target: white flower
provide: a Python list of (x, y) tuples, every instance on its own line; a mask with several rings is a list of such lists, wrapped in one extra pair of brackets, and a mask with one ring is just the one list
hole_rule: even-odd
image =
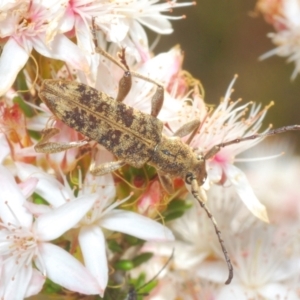
[[(97, 198), (93, 207), (76, 225), (79, 229), (78, 239), (86, 267), (93, 274), (102, 290), (101, 296), (107, 286), (108, 278), (108, 267), (106, 255), (105, 237), (103, 229), (125, 233), (145, 240), (173, 240), (173, 235), (170, 230), (158, 223), (150, 219), (133, 212), (115, 208), (128, 200), (129, 196), (123, 200), (112, 203), (113, 197), (115, 193), (114, 183), (111, 174), (99, 177), (94, 177), (87, 173), (84, 184), (80, 183), (80, 187), (79, 197), (90, 198), (88, 197)], [(64, 186), (62, 185), (53, 178), (49, 180), (49, 176), (34, 166), (18, 163), (18, 176), (24, 179), (30, 176), (38, 178), (39, 180), (36, 191), (40, 195), (55, 207), (59, 206), (67, 201), (74, 202), (73, 192), (66, 181)]]
[(275, 27), (276, 31), (267, 35), (277, 47), (274, 49), (269, 51), (260, 57), (260, 59), (265, 59), (275, 55), (286, 57), (288, 57), (288, 62), (295, 62), (295, 68), (291, 78), (294, 79), (300, 72), (300, 2), (296, 0), (270, 1), (260, 0), (256, 8), (265, 15), (267, 21)]
[[(196, 149), (197, 153), (205, 154), (216, 145), (221, 143), (257, 133), (262, 124), (262, 121), (268, 109), (272, 104), (260, 110), (260, 105), (256, 106), (251, 102), (238, 107), (239, 101), (233, 102), (230, 98), (232, 91), (232, 87), (236, 78), (234, 78), (227, 91), (224, 98), (216, 109), (210, 115), (205, 109), (203, 112), (203, 103), (201, 98), (195, 98), (196, 106), (192, 101), (192, 106), (187, 106), (182, 109), (178, 115), (179, 120), (191, 121), (200, 117), (201, 124), (199, 130), (190, 143), (191, 148)], [(250, 211), (257, 217), (267, 222), (268, 218), (266, 210), (256, 197), (245, 175), (240, 169), (233, 165), (235, 160), (235, 156), (259, 143), (263, 138), (258, 138), (253, 140), (237, 143), (231, 145), (220, 149), (218, 153), (207, 159), (206, 165), (208, 176), (204, 188), (208, 188), (210, 183), (224, 184), (230, 184), (234, 186), (241, 199)], [(173, 133), (179, 126), (177, 123), (172, 129)], [(250, 106), (248, 117), (245, 116)], [(173, 125), (175, 121), (169, 124)]]
[[(219, 284), (224, 284), (228, 270), (220, 244), (217, 237), (212, 223), (198, 203), (193, 199), (194, 204), (192, 208), (186, 211), (183, 216), (169, 223), (169, 226), (175, 234), (176, 241), (172, 243), (148, 243), (143, 247), (143, 251), (152, 251), (158, 255), (166, 257), (170, 256), (173, 247), (175, 251), (172, 261), (172, 270), (177, 271), (179, 277), (181, 272), (185, 275), (180, 279), (184, 281), (190, 277), (189, 273), (196, 274), (202, 280), (213, 280)], [(218, 186), (214, 186), (208, 191), (209, 200), (208, 207), (216, 220), (226, 247), (228, 250), (228, 241), (229, 232), (233, 231), (239, 233), (243, 230), (244, 226), (252, 225), (249, 220), (254, 219), (239, 201), (237, 201), (233, 198), (234, 190)]]
[(241, 300), (254, 299), (279, 299), (294, 300), (299, 299), (296, 286), (294, 286), (294, 281), (298, 281), (299, 259), (299, 252), (293, 250), (291, 241), (293, 229), (289, 228), (287, 233), (281, 231), (270, 226), (267, 227), (261, 223), (251, 227), (239, 235), (234, 236), (230, 244), (231, 254), (234, 258), (235, 264), (235, 276), (231, 286), (221, 286), (217, 299), (237, 299)]
[(75, 68), (88, 72), (88, 67), (87, 60), (76, 45), (65, 36), (59, 32), (59, 23), (63, 13), (61, 1), (45, 1), (34, 0), (27, 1), (20, 6), (15, 6), (7, 13), (6, 18), (0, 21), (0, 37), (8, 39), (3, 48), (0, 61), (0, 95), (3, 95), (12, 85), (18, 73), (24, 66), (28, 59), (33, 48), (38, 52), (44, 56), (65, 61)]
[[(70, 290), (85, 294), (98, 294), (101, 292), (96, 281), (93, 277), (84, 267), (81, 263), (68, 253), (56, 245), (49, 243), (50, 241), (59, 237), (65, 232), (76, 224), (91, 207), (95, 201), (95, 197), (82, 197), (77, 199), (34, 219), (32, 214), (25, 207), (25, 198), (11, 174), (7, 171), (5, 167), (0, 166), (0, 215), (1, 219), (0, 228), (0, 249), (1, 269), (0, 297), (3, 299), (23, 299), (28, 296), (38, 293), (42, 287), (46, 276), (56, 283)], [(35, 265), (37, 269), (32, 266)]]
[[(299, 219), (300, 213), (300, 188), (299, 184), (300, 170), (300, 158), (293, 153), (292, 149), (295, 141), (288, 139), (278, 138), (264, 141), (248, 153), (243, 164), (243, 168), (256, 194), (265, 204), (272, 223), (293, 223)], [(250, 162), (253, 157), (258, 158), (259, 161)], [(281, 158), (277, 156), (282, 155)]]
[(133, 48), (137, 48), (143, 62), (144, 61), (149, 58), (148, 53), (148, 39), (145, 31), (141, 24), (159, 34), (169, 34), (173, 32), (171, 24), (169, 20), (172, 19), (182, 19), (184, 16), (177, 17), (160, 14), (163, 12), (172, 12), (174, 8), (193, 5), (196, 3), (194, 2), (187, 2), (179, 3), (174, 0), (160, 3), (159, 0), (132, 0), (128, 1), (124, 0), (116, 0), (116, 6), (113, 12), (119, 17), (112, 28), (109, 38), (115, 42), (120, 42), (123, 40), (122, 46), (128, 45)]

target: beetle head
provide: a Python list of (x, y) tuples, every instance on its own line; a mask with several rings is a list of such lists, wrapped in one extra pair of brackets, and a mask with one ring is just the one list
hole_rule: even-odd
[(195, 159), (191, 165), (190, 169), (187, 173), (185, 177), (185, 182), (190, 185), (191, 184), (193, 179), (196, 179), (198, 183), (199, 186), (203, 185), (207, 177), (206, 167), (206, 163), (205, 159), (202, 155), (199, 155), (195, 156)]

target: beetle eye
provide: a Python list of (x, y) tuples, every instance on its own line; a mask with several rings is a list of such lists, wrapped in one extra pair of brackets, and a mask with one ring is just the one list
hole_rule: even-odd
[(189, 171), (186, 175), (185, 180), (186, 183), (190, 185), (191, 184), (193, 179), (194, 179), (194, 175), (190, 172)]

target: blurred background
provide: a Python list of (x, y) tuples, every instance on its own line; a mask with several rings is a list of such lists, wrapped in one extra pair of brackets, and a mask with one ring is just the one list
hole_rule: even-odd
[[(276, 127), (293, 124), (300, 124), (300, 75), (294, 80), (290, 80), (294, 67), (293, 63), (287, 64), (285, 58), (275, 56), (259, 62), (259, 56), (275, 47), (267, 37), (267, 33), (274, 31), (273, 27), (265, 22), (261, 15), (254, 16), (256, 1), (244, 0), (197, 0), (197, 5), (174, 10), (173, 15), (187, 15), (185, 20), (172, 21), (174, 33), (166, 36), (162, 36), (158, 45), (155, 49), (155, 54), (166, 51), (176, 44), (180, 44), (185, 53), (184, 69), (188, 70), (193, 76), (201, 80), (205, 89), (207, 103), (218, 104), (234, 75), (238, 73), (239, 77), (234, 87), (235, 91), (232, 97), (233, 101), (241, 97), (246, 103), (252, 100), (265, 105), (274, 99), (275, 105), (269, 110), (264, 123), (265, 129), (270, 122)], [(289, 135), (298, 141), (297, 153), (300, 153), (300, 132)]]

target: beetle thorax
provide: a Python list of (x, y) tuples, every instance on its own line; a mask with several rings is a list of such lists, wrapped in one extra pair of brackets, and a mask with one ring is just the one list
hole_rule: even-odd
[(163, 173), (167, 174), (173, 177), (179, 177), (185, 180), (186, 176), (191, 173), (196, 177), (200, 186), (203, 182), (203, 180), (206, 176), (205, 166), (205, 162), (203, 158), (198, 156), (188, 145), (182, 142), (180, 138), (176, 137), (169, 138), (163, 135), (161, 140), (159, 144), (155, 147), (153, 155), (148, 163), (153, 166), (159, 171)]

